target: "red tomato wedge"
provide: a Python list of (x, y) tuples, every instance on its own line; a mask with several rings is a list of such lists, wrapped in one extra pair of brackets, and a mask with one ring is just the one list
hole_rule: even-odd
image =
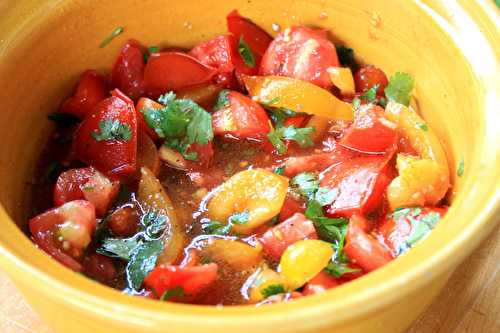
[(270, 45), (263, 57), (259, 71), (259, 75), (275, 75), (291, 77), (310, 82), (315, 84), (323, 88), (331, 88), (333, 84), (327, 69), (331, 67), (338, 67), (339, 63), (335, 46), (327, 38), (325, 30), (317, 30), (304, 27), (292, 27), (279, 34)]
[(102, 283), (109, 284), (115, 279), (118, 273), (114, 265), (113, 260), (107, 257), (97, 253), (91, 253), (85, 257), (83, 264), (83, 273)]
[(214, 156), (214, 150), (212, 141), (211, 141), (204, 145), (196, 143), (191, 144), (187, 150), (187, 154), (194, 152), (197, 154), (196, 161), (186, 161), (187, 165), (187, 169), (192, 170), (206, 169), (210, 166)]
[(242, 36), (256, 57), (256, 60), (260, 59), (264, 54), (272, 41), (272, 37), (265, 31), (250, 20), (241, 16), (237, 10), (232, 10), (227, 17), (227, 23), (228, 31), (235, 37), (238, 42)]
[(307, 115), (297, 115), (297, 116), (286, 118), (282, 125), (286, 127), (293, 126), (297, 128), (301, 128), (305, 126), (310, 117)]
[(153, 291), (155, 295), (159, 298), (167, 291), (176, 288), (182, 288), (184, 296), (190, 296), (198, 293), (211, 284), (216, 280), (218, 276), (217, 274), (218, 266), (214, 263), (210, 263), (210, 264), (198, 266), (185, 266), (185, 267), (169, 265), (162, 265), (158, 266), (146, 276), (144, 283), (147, 288)]
[[(137, 140), (137, 117), (133, 102), (118, 90), (113, 90), (112, 96), (100, 102), (88, 116), (83, 121), (75, 134), (74, 147), (75, 152), (78, 159), (94, 167), (108, 176), (113, 177), (125, 177), (136, 171)], [(125, 138), (115, 131), (110, 135), (98, 141), (95, 137), (98, 134), (105, 134), (102, 128), (107, 122), (108, 125), (114, 122), (123, 130), (129, 133), (129, 137)]]
[(90, 202), (82, 200), (75, 200), (64, 204), (60, 207), (51, 209), (33, 218), (29, 222), (29, 226), (33, 241), (43, 250), (55, 259), (67, 267), (78, 272), (82, 271), (82, 266), (80, 262), (84, 250), (90, 242), (96, 227), (95, 208)]
[(287, 247), (298, 241), (308, 239), (317, 239), (318, 237), (313, 222), (309, 220), (301, 213), (295, 213), (292, 217), (268, 230), (260, 237), (258, 239), (263, 246), (267, 254), (277, 262)]
[(400, 214), (400, 219), (395, 219), (392, 214), (388, 215), (378, 227), (378, 231), (384, 239), (384, 243), (390, 248), (394, 256), (397, 256), (401, 254), (401, 249), (405, 248), (404, 244), (409, 237), (412, 231), (412, 219), (418, 223), (422, 223), (421, 220), (424, 219), (432, 213), (437, 213), (441, 218), (446, 214), (447, 208), (423, 207), (417, 216), (412, 215), (416, 208), (407, 214)]
[(203, 64), (216, 69), (218, 73), (215, 78), (215, 81), (226, 88), (235, 88), (237, 87), (234, 74), (236, 59), (239, 55), (237, 54), (235, 37), (229, 35), (223, 35), (202, 43), (192, 49), (189, 53), (191, 55), (197, 59)]
[(93, 70), (86, 70), (81, 76), (72, 97), (68, 98), (61, 106), (61, 112), (71, 114), (81, 119), (83, 119), (97, 104), (108, 96), (108, 89), (104, 78), (95, 71)]
[(314, 277), (304, 286), (304, 290), (302, 292), (304, 296), (318, 294), (322, 293), (329, 289), (339, 286), (339, 285), (343, 283), (336, 279), (327, 273), (322, 271)]
[(354, 75), (355, 86), (357, 92), (364, 92), (368, 90), (374, 86), (378, 84), (379, 86), (377, 89), (377, 95), (383, 94), (385, 88), (388, 84), (388, 80), (386, 75), (381, 69), (377, 68), (372, 65), (368, 65), (358, 69)]
[(136, 40), (129, 40), (122, 48), (114, 65), (112, 71), (111, 81), (114, 87), (120, 90), (133, 100), (136, 100), (144, 94), (144, 90), (143, 81), (145, 65), (144, 60), (145, 49)]
[(141, 97), (138, 101), (136, 105), (137, 119), (138, 128), (144, 131), (155, 141), (159, 140), (157, 133), (151, 128), (147, 124), (143, 115), (142, 110), (147, 109), (159, 109), (163, 108), (163, 105), (151, 99), (145, 97)]
[(333, 189), (338, 189), (339, 193), (336, 199), (331, 205), (327, 207), (327, 214), (331, 216), (342, 216), (349, 217), (355, 213), (367, 213), (373, 210), (382, 202), (382, 198), (385, 190), (390, 181), (388, 162), (392, 154), (378, 156), (360, 156), (345, 160), (331, 166), (321, 175), (321, 186)]
[(144, 75), (144, 83), (147, 95), (155, 98), (171, 90), (175, 91), (187, 87), (197, 85), (209, 82), (217, 72), (214, 68), (207, 66), (203, 64), (195, 58), (187, 54), (179, 52), (160, 52), (151, 55), (145, 68)]
[(57, 180), (54, 190), (54, 205), (59, 206), (69, 201), (80, 199), (85, 199), (95, 205), (97, 216), (104, 216), (107, 210), (111, 205), (118, 194), (120, 185), (117, 181), (111, 181), (97, 170), (91, 167), (74, 169), (63, 172)]
[(213, 129), (215, 135), (224, 135), (228, 134), (237, 138), (260, 138), (270, 131), (269, 118), (265, 110), (256, 102), (250, 98), (232, 90), (228, 95), (229, 104), (228, 108), (217, 111), (213, 115)]
[(352, 262), (361, 267), (364, 271), (369, 272), (374, 270), (386, 264), (395, 258), (388, 249), (374, 237), (364, 231), (362, 226), (365, 222), (363, 217), (359, 215), (353, 215), (349, 222), (346, 237), (346, 243), (344, 247), (344, 252)]
[(340, 141), (340, 144), (351, 149), (362, 152), (373, 153), (382, 153), (388, 150), (394, 150), (398, 141), (398, 136), (396, 130), (396, 124), (393, 123), (384, 118), (384, 109), (378, 106), (373, 106), (369, 109), (363, 108), (356, 114), (355, 120), (351, 127), (347, 130)]
[(300, 202), (295, 199), (290, 195), (287, 195), (284, 202), (281, 210), (279, 214), (279, 221), (282, 222), (288, 219), (294, 215), (296, 213), (304, 213), (305, 209), (305, 203), (301, 202)]

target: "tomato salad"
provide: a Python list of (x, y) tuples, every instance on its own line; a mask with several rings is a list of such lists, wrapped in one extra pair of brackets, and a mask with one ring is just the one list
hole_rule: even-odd
[(264, 304), (289, 300), (326, 291), (376, 270), (403, 254), (428, 235), (448, 210), (443, 201), (451, 182), (445, 153), (436, 135), (410, 104), (414, 80), (409, 74), (398, 72), (388, 78), (379, 67), (358, 64), (351, 49), (331, 43), (325, 30), (297, 26), (284, 29), (275, 38), (234, 10), (227, 17), (228, 32), (187, 50), (144, 46), (132, 39), (124, 44), (108, 77), (93, 70), (84, 71), (72, 94), (50, 118), (57, 125), (40, 163), (34, 194), (33, 217), (29, 222), (30, 235), (35, 244), (66, 267), (129, 294), (167, 301), (200, 304)]

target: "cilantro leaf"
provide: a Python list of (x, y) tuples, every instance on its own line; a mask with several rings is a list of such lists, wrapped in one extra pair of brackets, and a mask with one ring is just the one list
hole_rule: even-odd
[(254, 68), (256, 64), (254, 55), (248, 44), (244, 41), (243, 34), (240, 38), (238, 46), (238, 51), (245, 63), (248, 67)]
[(231, 223), (242, 224), (246, 224), (249, 220), (249, 212), (245, 210), (244, 212), (234, 214), (228, 218)]
[(178, 286), (171, 289), (166, 290), (160, 298), (161, 301), (166, 301), (171, 298), (174, 297), (178, 298), (179, 297), (183, 297), (185, 294), (184, 289), (180, 286)]
[(336, 45), (335, 45), (340, 64), (345, 67), (350, 67), (353, 72), (354, 72), (358, 69), (358, 65), (355, 59), (354, 54), (354, 50), (343, 45), (338, 44)]
[(274, 295), (281, 294), (285, 293), (286, 291), (283, 285), (284, 284), (271, 284), (261, 290), (261, 295), (265, 298), (267, 298)]
[(163, 243), (159, 240), (154, 240), (154, 241), (143, 243), (133, 249), (130, 255), (130, 260), (127, 265), (125, 270), (128, 284), (130, 288), (136, 290), (140, 288), (147, 274), (153, 270), (156, 264), (157, 259), (159, 255), (163, 250)]
[(148, 52), (144, 53), (144, 62), (147, 63), (149, 59), (150, 56), (155, 53), (158, 53), (160, 49), (159, 48), (158, 46), (150, 46), (147, 51)]
[(276, 168), (273, 170), (274, 173), (279, 175), (283, 175), (285, 170), (285, 166), (281, 166)]
[(410, 102), (411, 97), (411, 93), (414, 87), (414, 79), (407, 73), (398, 72), (391, 77), (387, 86), (385, 89), (385, 94), (387, 98), (403, 105), (408, 106)]
[(232, 228), (232, 226), (230, 223), (226, 224), (222, 224), (221, 222), (215, 221), (209, 221), (211, 222), (203, 223), (202, 225), (202, 229), (204, 233), (208, 234), (221, 235), (225, 235), (229, 234)]
[(48, 115), (48, 119), (54, 122), (60, 127), (68, 127), (72, 125), (78, 124), (81, 120), (79, 118), (73, 115), (66, 113), (59, 112), (55, 112)]
[(299, 146), (303, 148), (312, 146), (314, 144), (310, 136), (315, 130), (314, 128), (310, 127), (300, 128), (296, 128), (294, 125), (286, 127), (279, 127), (273, 130), (268, 134), (268, 138), (271, 143), (277, 150), (279, 154), (283, 154), (287, 152), (287, 147), (283, 140), (288, 140), (297, 142)]
[(421, 129), (426, 132), (429, 129), (427, 124), (425, 123), (419, 123), (417, 126)]
[(230, 103), (228, 97), (230, 90), (226, 89), (223, 89), (219, 94), (216, 103), (214, 107), (215, 110), (219, 110), (224, 108), (229, 107)]
[(108, 119), (104, 120), (101, 120), (98, 125), (99, 127), (99, 132), (95, 131), (91, 132), (91, 136), (97, 141), (111, 141), (115, 140), (120, 141), (129, 141), (132, 137), (132, 133), (129, 125), (121, 122), (117, 119)]
[[(302, 115), (304, 113), (299, 113), (289, 109), (285, 108), (277, 108), (271, 107), (267, 104), (263, 104), (265, 108), (268, 112), (270, 117), (272, 120), (276, 125), (276, 127), (282, 127), (286, 119), (298, 116), (298, 115)], [(276, 99), (274, 99), (270, 102), (272, 102)]]
[(362, 94), (361, 97), (361, 98), (369, 103), (371, 103), (375, 101), (377, 96), (377, 91), (380, 85), (378, 84), (376, 84)]
[(361, 102), (360, 98), (356, 97), (352, 100), (353, 109), (354, 107), (355, 111), (357, 109), (361, 106)]
[(168, 219), (166, 215), (153, 211), (154, 212), (149, 212), (142, 216), (141, 220), (141, 224), (144, 229), (144, 235), (149, 239), (155, 239), (161, 236), (166, 226)]
[(324, 270), (330, 275), (336, 278), (340, 278), (343, 275), (347, 273), (352, 273), (361, 271), (360, 269), (352, 268), (349, 267), (347, 263), (331, 261)]
[(307, 198), (312, 197), (315, 192), (319, 190), (319, 181), (315, 175), (307, 172), (303, 172), (295, 176), (291, 181), (292, 185), (297, 187), (300, 193)]
[(114, 31), (99, 44), (99, 48), (103, 48), (109, 44), (112, 40), (124, 32), (124, 28), (122, 27), (117, 27)]
[(130, 260), (130, 254), (137, 246), (141, 244), (141, 241), (135, 238), (123, 239), (113, 238), (109, 238), (104, 240), (102, 246), (95, 251), (101, 254), (109, 257), (118, 258), (125, 260)]
[(325, 206), (331, 204), (337, 197), (339, 193), (339, 190), (335, 188), (336, 189), (332, 189), (321, 187), (317, 190), (317, 191), (314, 196), (314, 200), (315, 200), (321, 204), (321, 206)]
[(464, 175), (465, 165), (464, 158), (462, 157), (459, 162), (457, 169), (457, 175), (458, 177), (462, 177)]
[(338, 242), (342, 242), (345, 235), (341, 229), (347, 225), (349, 220), (345, 218), (329, 218), (324, 216), (322, 205), (318, 201), (314, 200), (310, 200), (307, 205), (305, 213), (305, 216), (313, 222), (317, 232), (320, 237), (325, 240), (333, 243)]

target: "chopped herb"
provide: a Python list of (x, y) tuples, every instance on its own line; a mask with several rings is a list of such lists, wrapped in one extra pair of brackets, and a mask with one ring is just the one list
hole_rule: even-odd
[(149, 127), (155, 130), (159, 137), (166, 139), (165, 144), (169, 147), (181, 153), (183, 157), (189, 160), (196, 160), (198, 156), (196, 152), (189, 152), (190, 145), (197, 143), (203, 146), (213, 139), (213, 133), (211, 115), (196, 103), (189, 99), (177, 99), (173, 91), (159, 97), (159, 102), (165, 105), (162, 109), (152, 109), (148, 108), (141, 110)]
[(355, 97), (352, 101), (353, 108), (356, 110), (357, 109), (361, 106), (361, 100), (359, 98)]
[(428, 125), (425, 123), (419, 123), (417, 126), (424, 131), (428, 131)]
[(387, 101), (385, 97), (380, 97), (379, 101), (379, 105), (384, 108), (386, 107), (387, 103)]
[(154, 212), (149, 212), (143, 215), (141, 219), (141, 225), (144, 230), (144, 234), (148, 240), (156, 239), (161, 236), (166, 226), (168, 219), (166, 215), (153, 211)]
[(124, 28), (122, 27), (117, 27), (113, 32), (100, 43), (99, 48), (103, 48), (109, 44), (112, 40), (124, 32)]
[(307, 172), (303, 172), (295, 176), (291, 181), (291, 185), (296, 186), (301, 194), (307, 198), (309, 198), (313, 196), (319, 188), (319, 181), (315, 175)]
[(148, 273), (154, 269), (158, 256), (163, 250), (163, 244), (161, 240), (156, 240), (148, 242), (142, 243), (135, 247), (130, 254), (130, 260), (126, 267), (126, 274), (129, 287), (135, 290), (139, 289)]
[(274, 295), (281, 294), (285, 293), (286, 291), (283, 285), (281, 284), (271, 284), (273, 285), (268, 285), (268, 286), (261, 290), (261, 295), (265, 298), (267, 298)]
[(342, 228), (346, 226), (349, 220), (345, 218), (329, 218), (324, 216), (323, 209), (321, 205), (318, 201), (314, 200), (310, 200), (307, 205), (305, 216), (313, 222), (320, 238), (333, 243), (343, 241), (344, 234), (343, 236)]
[(231, 90), (225, 89), (219, 93), (214, 109), (217, 110), (223, 109), (229, 107), (230, 103), (228, 96)]
[(464, 158), (462, 157), (459, 162), (457, 169), (457, 175), (458, 177), (462, 177), (464, 175), (465, 165)]
[(98, 124), (100, 132), (93, 131), (91, 134), (93, 138), (97, 141), (110, 141), (114, 140), (123, 141), (128, 141), (132, 138), (132, 133), (129, 125), (122, 123), (117, 119), (114, 120), (110, 119), (102, 120)]
[(215, 221), (210, 221), (210, 222), (202, 224), (202, 229), (204, 233), (208, 234), (221, 235), (225, 235), (229, 234), (232, 228), (232, 226), (230, 223), (226, 224), (222, 224), (221, 222)]
[(245, 224), (249, 221), (249, 212), (247, 211), (242, 211), (244, 212), (234, 214), (228, 218), (231, 223), (240, 224), (240, 225)]
[(326, 272), (332, 276), (336, 278), (340, 278), (343, 275), (347, 273), (352, 273), (361, 271), (360, 269), (352, 268), (349, 267), (347, 263), (331, 261), (327, 266), (325, 269)]
[(173, 297), (177, 298), (182, 297), (185, 295), (184, 289), (181, 286), (177, 286), (177, 287), (170, 289), (166, 290), (160, 298), (161, 301), (166, 301), (171, 298)]
[(254, 68), (256, 64), (255, 62), (255, 58), (249, 46), (245, 41), (243, 37), (241, 35), (238, 46), (238, 51), (245, 63), (248, 67)]
[(159, 51), (159, 47), (157, 46), (150, 46), (148, 49), (148, 53), (147, 51), (144, 55), (144, 62), (147, 62), (152, 54), (160, 52)]
[(494, 0), (495, 3), (498, 8), (500, 9), (500, 0)]
[(59, 112), (55, 112), (48, 115), (48, 119), (55, 122), (59, 127), (68, 127), (79, 123), (80, 121), (81, 120), (77, 117), (73, 115), (65, 113)]
[(279, 214), (275, 216), (266, 224), (270, 227), (274, 226), (275, 225), (279, 222)]
[(285, 170), (285, 166), (281, 166), (276, 168), (273, 170), (274, 173), (279, 175), (283, 175)]
[(333, 202), (337, 197), (339, 193), (339, 190), (335, 188), (336, 189), (332, 189), (321, 187), (317, 190), (317, 191), (314, 196), (314, 200), (318, 202), (323, 206), (325, 206), (333, 203)]
[(377, 91), (379, 87), (379, 84), (376, 84), (362, 94), (361, 97), (361, 98), (369, 103), (371, 103), (375, 101), (377, 96)]
[(262, 103), (266, 106), (271, 107), (275, 104), (279, 102), (280, 98), (281, 97), (277, 96), (275, 97), (269, 101), (265, 103)]
[(283, 126), (286, 119), (298, 116), (298, 115), (302, 115), (304, 113), (298, 113), (292, 110), (285, 108), (275, 108), (264, 106), (269, 113), (270, 118), (271, 118), (276, 125), (276, 127), (281, 127)]
[(114, 238), (108, 238), (103, 240), (102, 246), (98, 249), (96, 251), (101, 254), (109, 257), (118, 258), (125, 260), (130, 260), (130, 255), (133, 249), (134, 249), (141, 244), (141, 241), (135, 238), (124, 239)]
[(392, 214), (392, 218), (397, 221), (403, 217), (407, 216), (411, 211), (411, 209), (409, 208), (397, 208)]
[(310, 136), (315, 130), (314, 128), (310, 127), (301, 128), (297, 128), (294, 126), (289, 126), (287, 127), (279, 127), (269, 133), (268, 134), (268, 138), (271, 143), (277, 150), (279, 154), (283, 154), (287, 152), (287, 147), (283, 140), (288, 140), (298, 142), (299, 146), (303, 148), (312, 146), (314, 144)]
[(410, 102), (411, 97), (411, 93), (414, 87), (414, 79), (407, 73), (398, 72), (391, 77), (387, 86), (385, 89), (385, 94), (387, 98), (403, 105), (408, 106)]
[(354, 52), (354, 50), (343, 45), (337, 44), (336, 49), (340, 64), (345, 67), (350, 67), (353, 72), (354, 72), (358, 69), (358, 65), (355, 59)]

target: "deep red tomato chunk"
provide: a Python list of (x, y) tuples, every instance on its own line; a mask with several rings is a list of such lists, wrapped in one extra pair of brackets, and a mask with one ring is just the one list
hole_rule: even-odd
[(383, 153), (391, 149), (395, 149), (398, 140), (398, 136), (395, 129), (396, 125), (383, 117), (384, 109), (378, 106), (373, 106), (367, 110), (365, 106), (360, 112), (357, 112), (355, 120), (353, 124), (345, 133), (340, 141), (343, 146), (362, 152), (373, 153)]
[(322, 30), (316, 30), (304, 27), (292, 27), (279, 34), (273, 41), (267, 50), (263, 57), (259, 71), (259, 75), (276, 75), (292, 77), (313, 83), (324, 88), (331, 88), (333, 84), (327, 70), (331, 67), (338, 67), (339, 63), (335, 46), (326, 38), (326, 31)]
[(350, 260), (368, 272), (372, 271), (390, 262), (394, 258), (389, 249), (386, 247), (374, 237), (363, 230), (363, 226), (366, 222), (362, 216), (358, 215), (353, 215), (348, 226), (346, 237), (346, 243), (343, 250)]
[(357, 92), (364, 92), (368, 90), (378, 84), (377, 94), (379, 95), (383, 94), (385, 88), (388, 84), (388, 80), (386, 75), (382, 70), (371, 65), (370, 65), (359, 68), (354, 75), (355, 85)]
[(113, 67), (112, 72), (111, 80), (114, 87), (120, 90), (133, 100), (138, 99), (144, 92), (143, 80), (145, 64), (144, 61), (144, 48), (136, 40), (129, 40), (122, 48), (118, 57)]
[(66, 203), (60, 207), (51, 209), (33, 218), (29, 222), (29, 227), (34, 242), (47, 253), (62, 264), (75, 271), (82, 271), (82, 266), (80, 262), (83, 252), (91, 240), (91, 237), (96, 228), (95, 209), (90, 202), (82, 200), (74, 200)]
[(303, 292), (302, 292), (304, 296), (317, 294), (322, 293), (329, 289), (339, 286), (342, 283), (327, 273), (323, 271), (321, 271), (305, 285)]
[(97, 253), (91, 253), (85, 257), (83, 264), (83, 270), (85, 274), (93, 278), (102, 283), (109, 284), (115, 279), (117, 275), (117, 271), (114, 265), (113, 260), (107, 257)]
[(61, 106), (61, 112), (71, 114), (81, 119), (83, 119), (97, 104), (108, 96), (108, 90), (105, 79), (94, 70), (86, 70), (81, 76), (72, 97), (68, 98)]
[(162, 265), (158, 266), (146, 276), (144, 283), (146, 287), (152, 291), (157, 298), (160, 298), (166, 292), (175, 288), (182, 288), (182, 293), (186, 296), (191, 296), (201, 291), (206, 287), (213, 283), (218, 277), (217, 273), (218, 267), (214, 262), (206, 265), (196, 266), (186, 266)]
[(269, 118), (265, 110), (257, 103), (247, 96), (234, 91), (231, 91), (228, 95), (229, 107), (218, 111), (213, 114), (213, 126), (215, 135), (223, 135), (228, 134), (237, 138), (260, 138), (270, 131)]
[[(127, 97), (115, 90), (112, 96), (100, 102), (88, 116), (83, 121), (75, 134), (74, 147), (77, 158), (83, 162), (93, 166), (100, 171), (108, 176), (115, 177), (121, 177), (128, 176), (136, 170), (137, 141), (137, 117), (133, 102)], [(102, 127), (114, 125), (115, 130), (105, 131)], [(95, 135), (100, 135), (99, 140)]]
[(146, 92), (149, 96), (155, 98), (171, 90), (175, 91), (184, 88), (210, 82), (217, 72), (214, 68), (207, 66), (203, 64), (195, 58), (187, 54), (179, 52), (160, 52), (151, 55), (145, 68), (144, 75), (144, 84)]

